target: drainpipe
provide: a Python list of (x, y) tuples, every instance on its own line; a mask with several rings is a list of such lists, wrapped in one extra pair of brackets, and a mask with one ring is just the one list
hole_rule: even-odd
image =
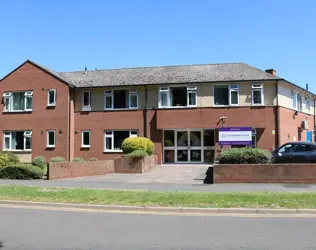
[(67, 151), (67, 161), (71, 162), (70, 161), (70, 141), (71, 125), (71, 117), (70, 119), (71, 113), (71, 98), (72, 92), (70, 88), (69, 87), (68, 106), (68, 136), (67, 140), (68, 144)]
[(147, 89), (147, 85), (145, 85), (145, 105), (143, 113), (144, 119), (144, 137), (147, 137), (147, 133), (148, 135), (147, 130), (147, 98), (148, 100), (147, 91), (148, 93)]
[(278, 86), (279, 80), (277, 80), (276, 83), (276, 109), (275, 113), (276, 129), (276, 148), (280, 146), (279, 143), (280, 145), (280, 129), (281, 131), (280, 122), (279, 106), (278, 93)]

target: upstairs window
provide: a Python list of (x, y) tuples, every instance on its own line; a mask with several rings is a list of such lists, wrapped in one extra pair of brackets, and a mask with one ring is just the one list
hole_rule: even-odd
[(263, 84), (259, 83), (261, 84), (252, 84), (252, 104), (255, 105), (263, 105), (264, 103), (264, 97), (263, 88)]
[(105, 152), (112, 151), (116, 151), (120, 152), (123, 141), (127, 138), (132, 137), (136, 137), (139, 135), (138, 134), (137, 130), (119, 130), (117, 131), (105, 131), (104, 138), (104, 150)]
[(214, 85), (214, 105), (217, 106), (240, 105), (239, 104), (239, 85), (237, 84), (233, 84), (229, 85)]
[(82, 110), (85, 111), (90, 111), (91, 109), (91, 93), (88, 89), (88, 91), (83, 91), (82, 94)]
[(4, 150), (15, 151), (31, 151), (32, 149), (32, 131), (7, 131), (5, 132), (4, 133)]
[(48, 104), (46, 105), (51, 106), (56, 106), (56, 89), (49, 89), (48, 92)]
[(302, 96), (299, 94), (297, 94), (297, 109), (298, 111), (302, 111)]
[(306, 111), (309, 112), (310, 112), (310, 105), (311, 107), (310, 97), (308, 96), (305, 97), (306, 103)]
[(115, 90), (105, 91), (104, 94), (104, 109), (137, 109), (138, 107), (138, 90), (136, 89), (130, 89), (128, 90)]
[(159, 107), (196, 107), (197, 105), (197, 87), (195, 86), (181, 86), (177, 87), (161, 87), (159, 90)]
[(292, 104), (293, 109), (300, 111), (302, 111), (303, 101), (303, 100), (302, 96), (298, 93), (296, 91), (292, 90), (291, 92), (292, 96)]
[(297, 109), (297, 93), (296, 92), (292, 90), (291, 92), (292, 96), (292, 105), (293, 109)]
[(33, 103), (33, 91), (27, 91), (23, 92), (6, 92), (3, 94), (4, 102), (4, 111), (9, 112), (15, 112), (32, 111)]

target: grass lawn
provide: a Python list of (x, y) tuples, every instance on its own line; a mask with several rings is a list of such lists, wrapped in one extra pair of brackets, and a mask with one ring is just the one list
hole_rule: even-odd
[(274, 193), (270, 192), (228, 193), (167, 192), (141, 191), (110, 190), (79, 188), (58, 188), (38, 187), (14, 186), (0, 185), (0, 200), (18, 200), (37, 201), (60, 202), (76, 203), (99, 204), (154, 206), (194, 207), (209, 208), (227, 208), (234, 207), (257, 208), (316, 208), (316, 192), (312, 193)]

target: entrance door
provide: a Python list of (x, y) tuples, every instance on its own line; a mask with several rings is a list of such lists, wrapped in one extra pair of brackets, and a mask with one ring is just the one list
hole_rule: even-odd
[(176, 132), (176, 140), (177, 144), (176, 151), (176, 162), (182, 163), (186, 163), (190, 162), (195, 163), (201, 163), (202, 161), (202, 130), (179, 130), (177, 131)]

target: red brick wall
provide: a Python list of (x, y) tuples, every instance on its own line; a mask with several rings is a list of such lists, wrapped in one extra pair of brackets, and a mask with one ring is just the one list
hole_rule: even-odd
[[(300, 112), (296, 115), (294, 110), (289, 109), (281, 107), (279, 107), (280, 130), (280, 145), (281, 145), (288, 142), (292, 142), (295, 135), (297, 141), (306, 141), (306, 130), (300, 130), (301, 125), (302, 121), (307, 120), (308, 122), (309, 129), (312, 130), (314, 129), (314, 120), (313, 115), (310, 115)], [(314, 140), (314, 132), (313, 134), (313, 142)]]
[(257, 138), (258, 142), (257, 147), (268, 149), (272, 149), (272, 147), (276, 146), (276, 136), (271, 132), (276, 129), (275, 115), (276, 109), (275, 107), (235, 107), (233, 108), (208, 108), (186, 109), (171, 109), (157, 110), (157, 125), (158, 129), (194, 128), (217, 128), (221, 127), (220, 117), (224, 116), (227, 117), (225, 124), (226, 127), (235, 126), (250, 126), (257, 129)]
[(213, 168), (214, 183), (296, 183), (301, 184), (305, 183), (316, 184), (316, 164), (221, 164), (219, 165), (215, 165)]
[[(68, 115), (69, 89), (67, 85), (61, 82), (30, 63), (26, 63), (7, 77), (1, 81), (0, 88), (0, 96), (2, 97), (4, 92), (9, 91), (20, 91), (33, 90), (33, 111), (25, 113), (3, 113), (3, 99), (1, 99), (0, 116), (0, 137), (1, 149), (3, 149), (3, 130), (32, 130), (32, 157), (43, 156), (48, 159), (54, 156), (61, 156), (67, 159), (68, 155)], [(56, 130), (56, 149), (46, 149), (46, 139), (47, 138), (46, 131), (50, 129)], [(57, 90), (56, 108), (47, 108), (47, 90), (52, 88), (58, 89)]]
[(49, 163), (49, 171), (48, 178), (49, 180), (56, 179), (69, 178), (85, 176), (103, 175), (109, 173), (113, 173), (114, 171), (114, 163), (113, 159), (108, 161), (94, 161), (81, 163), (79, 162)]
[[(75, 112), (75, 126), (74, 147), (74, 151), (75, 157), (80, 157), (86, 160), (90, 159), (91, 157), (95, 157), (100, 160), (108, 160), (112, 159), (123, 154), (119, 153), (112, 153), (104, 152), (104, 130), (138, 130), (138, 136), (144, 136), (144, 132), (143, 111), (141, 110), (132, 111), (131, 109), (126, 111), (116, 111), (94, 112)], [(90, 144), (91, 148), (81, 148), (81, 130), (90, 130), (91, 132)]]

